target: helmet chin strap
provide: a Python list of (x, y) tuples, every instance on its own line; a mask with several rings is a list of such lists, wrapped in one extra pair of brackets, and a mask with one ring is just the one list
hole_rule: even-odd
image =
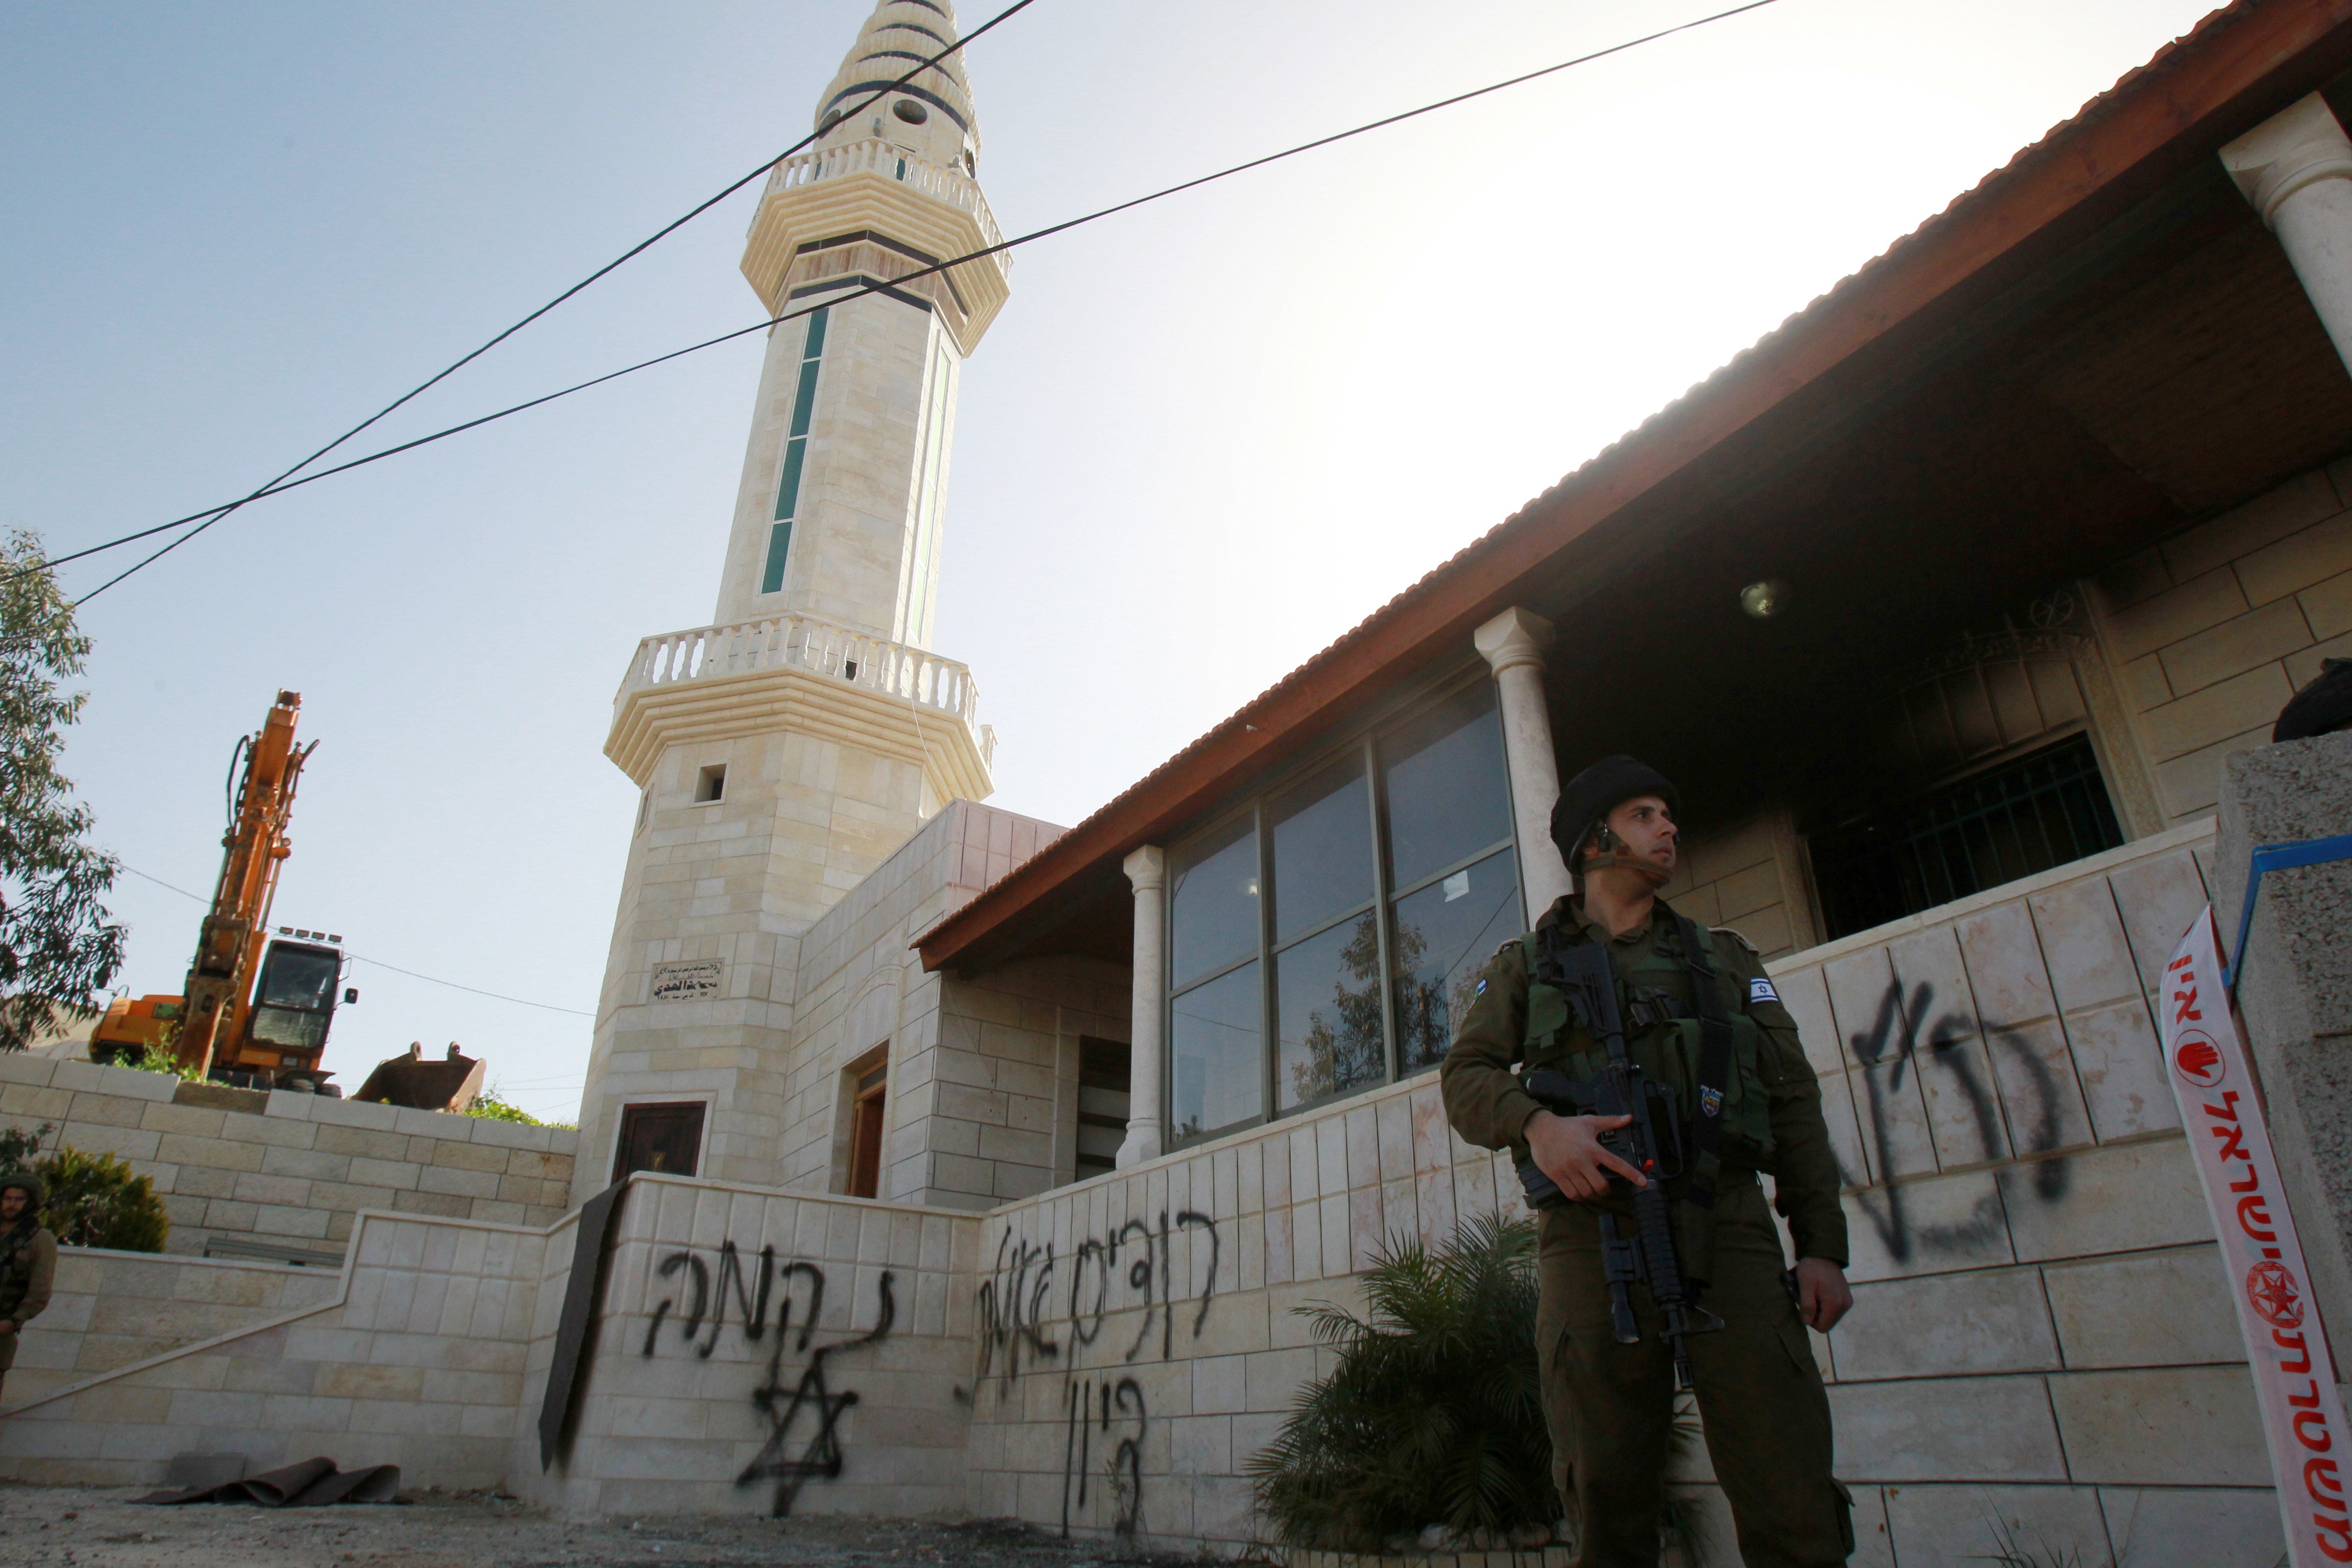
[(1622, 853), (1622, 841), (1605, 822), (1598, 826), (1583, 843), (1600, 852), (1582, 858), (1578, 869), (1581, 877), (1598, 869), (1622, 868), (1634, 870), (1649, 882), (1654, 891), (1672, 880), (1672, 872), (1646, 860), (1633, 858)]
[(1588, 877), (1593, 870), (1614, 868), (1623, 868), (1639, 873), (1655, 889), (1662, 888), (1672, 879), (1672, 872), (1649, 861), (1630, 858), (1612, 849), (1586, 858), (1580, 868)]

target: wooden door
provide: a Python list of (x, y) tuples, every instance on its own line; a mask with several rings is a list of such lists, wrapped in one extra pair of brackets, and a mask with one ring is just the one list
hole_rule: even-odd
[(856, 1082), (852, 1118), (852, 1146), (847, 1194), (870, 1198), (877, 1196), (887, 1085), (887, 1060), (860, 1074)]
[(647, 1171), (691, 1177), (697, 1173), (705, 1106), (698, 1102), (625, 1106), (613, 1179), (615, 1183), (635, 1171)]

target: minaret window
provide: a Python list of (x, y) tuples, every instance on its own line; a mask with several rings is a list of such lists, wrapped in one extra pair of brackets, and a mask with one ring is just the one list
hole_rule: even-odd
[(761, 592), (772, 595), (782, 588), (814, 405), (830, 307), (818, 309), (810, 316), (785, 450)]

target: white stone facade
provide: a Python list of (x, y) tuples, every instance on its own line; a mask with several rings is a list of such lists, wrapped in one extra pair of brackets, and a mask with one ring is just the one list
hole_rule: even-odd
[[(688, 1103), (704, 1108), (696, 1172), (715, 1180), (845, 1192), (849, 1124), (839, 1076), (851, 1058), (887, 1059), (889, 1143), (880, 1193), (969, 1204), (1012, 1196), (965, 1160), (994, 1163), (950, 1116), (933, 1126), (937, 983), (921, 983), (903, 948), (913, 907), (980, 887), (924, 862), (919, 892), (877, 872), (954, 802), (986, 798), (993, 735), (978, 723), (970, 671), (930, 654), (958, 377), (1005, 297), (1008, 266), (1001, 256), (940, 271), (934, 264), (984, 247), (998, 233), (974, 178), (979, 136), (960, 56), (852, 114), (847, 110), (955, 38), (951, 10), (929, 0), (881, 0), (817, 109), (818, 142), (772, 173), (747, 239), (743, 271), (774, 315), (712, 626), (645, 640), (618, 693), (607, 752), (646, 793), (629, 852), (583, 1097), (576, 1202), (612, 1180), (625, 1107)], [(901, 951), (835, 955), (847, 933), (813, 930), (855, 889)], [(1036, 847), (1036, 824), (1018, 828), (1024, 856)]]

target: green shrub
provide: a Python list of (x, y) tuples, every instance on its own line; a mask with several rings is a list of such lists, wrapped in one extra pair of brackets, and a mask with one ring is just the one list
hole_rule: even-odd
[(1276, 1440), (1247, 1464), (1261, 1510), (1285, 1544), (1309, 1549), (1379, 1552), (1391, 1539), (1443, 1524), (1462, 1536), (1504, 1538), (1548, 1531), (1561, 1513), (1541, 1411), (1535, 1341), (1537, 1286), (1535, 1224), (1486, 1215), (1465, 1224), (1452, 1242), (1435, 1254), (1412, 1241), (1392, 1242), (1363, 1277), (1369, 1311), (1362, 1319), (1328, 1302), (1302, 1307), (1318, 1341), (1339, 1352), (1332, 1373), (1304, 1387)]
[(545, 1125), (533, 1116), (500, 1098), (494, 1088), (480, 1093), (462, 1113), (468, 1116), (534, 1126)]
[[(164, 1044), (158, 1046), (141, 1046), (120, 1049), (106, 1065), (169, 1075), (188, 1081), (206, 1081), (206, 1074), (200, 1068), (181, 1063), (168, 1037)], [(171, 1032), (176, 1036), (176, 1026)]]
[(134, 1174), (127, 1163), (111, 1156), (63, 1148), (33, 1167), (47, 1187), (42, 1219), (61, 1244), (142, 1252), (163, 1252), (169, 1229), (168, 1215), (149, 1178)]
[(460, 1114), (538, 1127), (546, 1127), (571, 1130), (573, 1124), (543, 1121), (501, 1098), (496, 1085), (479, 1094), (468, 1108)]

